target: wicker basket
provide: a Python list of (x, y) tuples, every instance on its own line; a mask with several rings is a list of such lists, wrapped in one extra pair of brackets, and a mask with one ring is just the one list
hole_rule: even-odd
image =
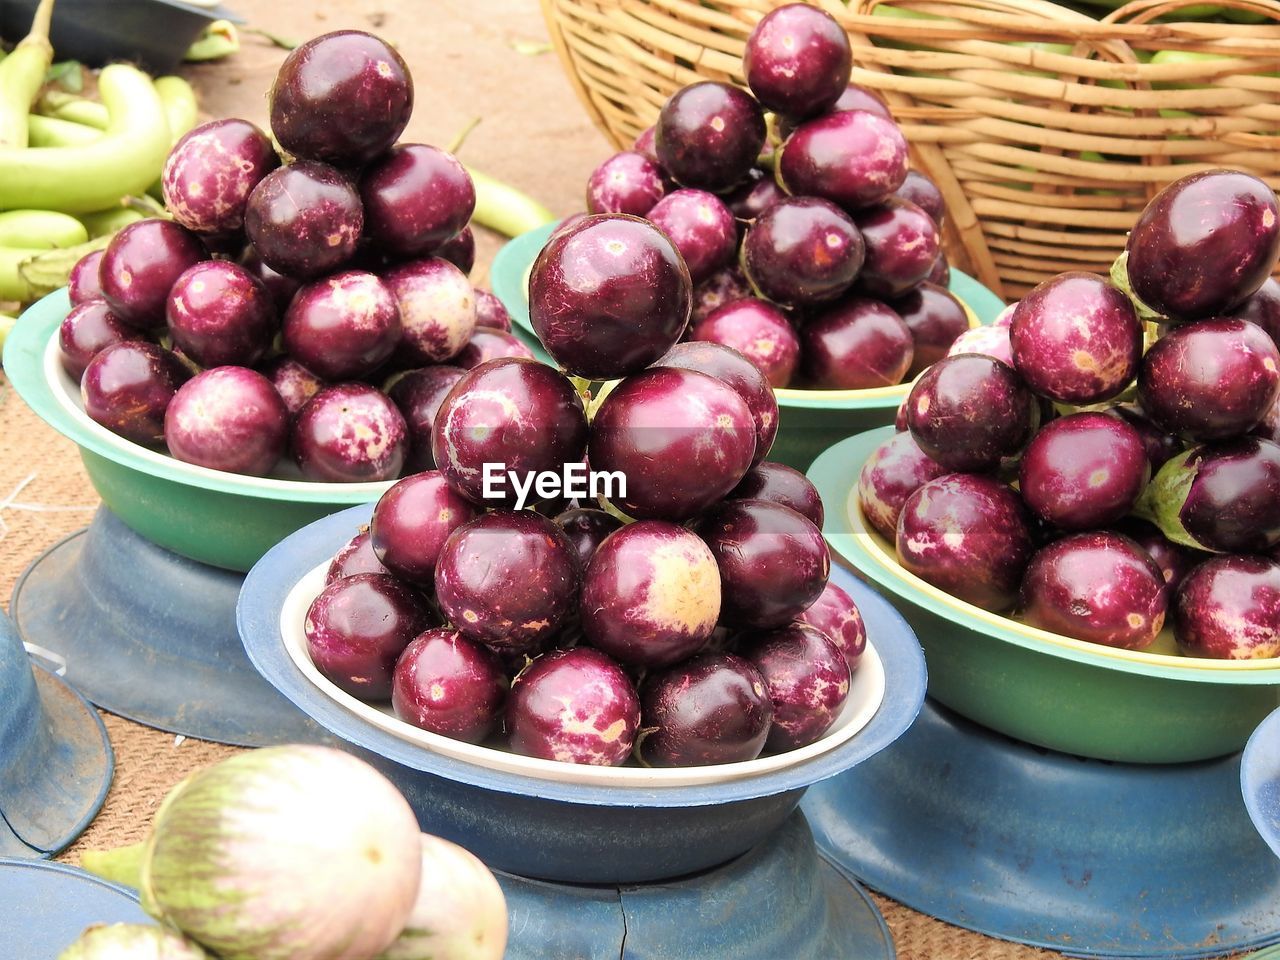
[[(818, 0), (848, 30), (854, 50), (853, 80), (883, 94), (912, 144), (913, 164), (937, 182), (948, 203), (947, 248), (952, 261), (1005, 298), (1015, 298), (1053, 274), (1074, 268), (1103, 273), (1123, 248), (1126, 232), (1147, 201), (1165, 183), (1196, 170), (1229, 167), (1250, 171), (1280, 188), (1280, 1), (1226, 0), (1221, 4), (1263, 21), (1254, 25), (1174, 21), (1190, 0), (1135, 0), (1099, 21), (1044, 0), (892, 0), (893, 7), (932, 18), (873, 15), (882, 0)], [(654, 122), (665, 99), (680, 86), (705, 78), (742, 83), (741, 56), (745, 39), (760, 16), (787, 0), (541, 0), (552, 37), (576, 90), (595, 122), (619, 148)], [(1161, 50), (1217, 55), (1170, 62), (1144, 63)]]

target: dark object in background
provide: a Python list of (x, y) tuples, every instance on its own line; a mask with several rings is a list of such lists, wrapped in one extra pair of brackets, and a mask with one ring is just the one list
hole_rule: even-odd
[[(222, 19), (244, 22), (222, 6), (202, 7), (173, 0), (59, 0), (55, 7), (50, 34), (56, 60), (78, 60), (93, 68), (114, 61), (130, 61), (157, 75), (173, 73), (186, 51), (210, 22)], [(0, 0), (0, 37), (13, 43), (28, 33), (38, 0)]]

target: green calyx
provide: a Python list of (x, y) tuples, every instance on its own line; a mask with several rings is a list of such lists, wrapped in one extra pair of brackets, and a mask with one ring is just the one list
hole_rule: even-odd
[(1159, 470), (1144, 491), (1134, 509), (1136, 515), (1157, 525), (1166, 538), (1176, 543), (1200, 550), (1208, 549), (1188, 532), (1181, 519), (1181, 513), (1198, 473), (1196, 467), (1189, 462), (1198, 452), (1198, 448), (1192, 448), (1168, 460)]
[(1133, 292), (1127, 268), (1128, 254), (1126, 249), (1113, 263), (1109, 272), (1109, 277), (1112, 283), (1131, 300), (1140, 319), (1148, 321), (1160, 321), (1164, 319), (1162, 315), (1141, 301)]

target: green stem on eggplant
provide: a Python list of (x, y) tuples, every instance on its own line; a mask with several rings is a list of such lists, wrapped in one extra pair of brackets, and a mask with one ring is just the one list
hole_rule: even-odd
[(138, 889), (140, 885), (142, 867), (147, 844), (144, 841), (110, 850), (87, 850), (82, 853), (80, 866), (88, 872), (103, 879)]
[(66, 286), (71, 270), (80, 259), (88, 253), (103, 249), (109, 244), (112, 234), (96, 237), (76, 246), (53, 250), (25, 252), (14, 266), (19, 296), (9, 297), (4, 289), (6, 278), (6, 255), (10, 252), (0, 248), (0, 299), (12, 299), (22, 302), (30, 302)]
[(460, 150), (471, 133), (482, 121), (482, 116), (475, 116), (469, 120), (455, 136), (446, 148), (448, 153), (456, 155)]
[(241, 32), (259, 36), (267, 40), (272, 44), (284, 50), (292, 50), (299, 46), (301, 42), (293, 39), (274, 34), (259, 28), (246, 28)]
[(226, 20), (219, 20), (210, 24), (185, 52), (183, 60), (187, 62), (201, 62), (222, 59), (239, 51), (240, 45), (238, 33), (234, 24)]

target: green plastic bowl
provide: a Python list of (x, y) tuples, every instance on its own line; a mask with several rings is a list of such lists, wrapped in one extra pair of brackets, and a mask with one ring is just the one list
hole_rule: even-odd
[(915, 630), (927, 656), (930, 696), (964, 716), (1016, 739), (1078, 756), (1138, 763), (1181, 763), (1222, 756), (1242, 749), (1255, 727), (1280, 703), (1280, 659), (1224, 661), (1179, 656), (1169, 629), (1146, 652), (1115, 649), (1037, 629), (956, 599), (902, 569), (892, 546), (865, 522), (857, 499), (857, 479), (866, 460), (893, 432), (891, 425), (845, 439), (819, 456), (808, 471), (826, 506), (825, 534), (833, 549), (866, 579), (898, 598), (896, 606)]
[[(869, 429), (891, 423), (911, 386), (907, 383), (887, 387), (861, 390), (809, 390), (782, 388), (776, 390), (780, 418), (778, 434), (768, 459), (785, 463), (805, 471), (817, 455), (841, 439)], [(529, 317), (528, 275), (537, 256), (558, 224), (550, 224), (526, 233), (508, 242), (497, 254), (491, 273), (492, 289), (512, 315), (516, 333), (545, 362), (552, 363), (533, 333)], [(953, 268), (950, 290), (967, 307), (973, 325), (990, 323), (1005, 306), (1001, 300), (975, 280)]]
[(201, 563), (246, 572), (269, 549), (290, 534), (313, 521), (347, 507), (377, 499), (391, 482), (342, 484), (314, 482), (282, 476), (263, 478), (238, 475), (191, 465), (123, 439), (93, 421), (83, 411), (78, 386), (62, 368), (58, 358), (57, 332), (70, 307), (65, 289), (45, 297), (22, 314), (4, 345), (3, 366), (13, 387), (33, 411), (49, 425), (79, 446), (86, 473), (105, 504), (129, 527), (159, 545)]

